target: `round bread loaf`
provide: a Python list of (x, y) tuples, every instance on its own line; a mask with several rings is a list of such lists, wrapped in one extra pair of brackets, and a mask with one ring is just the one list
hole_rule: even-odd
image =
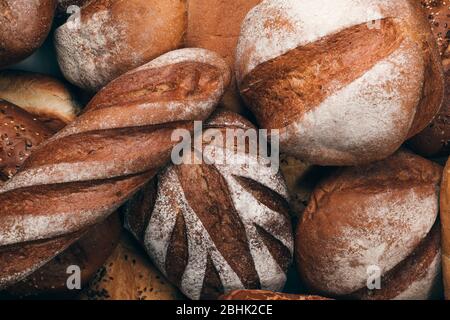
[(298, 226), (296, 236), (296, 256), (301, 277), (307, 286), (314, 291), (328, 296), (364, 299), (424, 299), (438, 297), (441, 271), (440, 225), (436, 221), (439, 211), (439, 187), (443, 169), (438, 165), (411, 153), (401, 150), (385, 160), (366, 166), (340, 169), (318, 185), (306, 210)]
[[(200, 164), (183, 164), (176, 166), (170, 166), (164, 171), (129, 203), (126, 210), (126, 226), (142, 243), (156, 265), (168, 279), (178, 287), (190, 299), (213, 299), (228, 291), (236, 289), (258, 289), (281, 290), (286, 282), (286, 273), (292, 259), (293, 245), (292, 228), (288, 211), (287, 190), (281, 174), (272, 167), (268, 167), (263, 158), (251, 153), (239, 152), (235, 154), (233, 145), (224, 146), (225, 131), (256, 129), (248, 121), (234, 113), (226, 112), (219, 112), (209, 120), (204, 137), (216, 137), (212, 142), (205, 138), (204, 153), (205, 161)], [(195, 159), (200, 160), (197, 153), (194, 153)], [(217, 137), (219, 131), (223, 137)]]
[(177, 0), (97, 0), (90, 2), (81, 9), (80, 19), (71, 19), (55, 31), (55, 43), (59, 64), (66, 79), (78, 86), (89, 91), (97, 91), (118, 76), (155, 58), (182, 45), (182, 41), (186, 23), (186, 2)]
[(42, 45), (50, 30), (56, 5), (56, 0), (2, 0), (0, 3), (0, 68), (16, 63), (30, 55), (38, 48)]
[(219, 300), (256, 300), (260, 301), (269, 300), (295, 300), (299, 301), (314, 300), (331, 300), (329, 299), (318, 296), (299, 295), (274, 292), (262, 290), (236, 290), (225, 294), (221, 296)]
[[(222, 56), (232, 67), (235, 63), (235, 52), (242, 22), (250, 9), (261, 2), (261, 0), (188, 0), (188, 20), (187, 29), (185, 37), (185, 45), (188, 47), (198, 47), (208, 49), (216, 52)], [(230, 87), (222, 101), (222, 106), (230, 110), (241, 113), (246, 112), (243, 102), (240, 97), (234, 78)]]
[(0, 98), (12, 103), (29, 112), (51, 129), (57, 131), (74, 120), (80, 111), (80, 107), (74, 96), (65, 84), (54, 78), (44, 75), (20, 71), (0, 71)]
[(444, 175), (443, 180), (441, 191), (441, 211), (442, 233), (442, 246), (443, 254), (442, 258), (443, 262), (443, 275), (446, 299), (450, 301), (450, 161), (449, 161), (444, 171)]
[(410, 140), (410, 146), (419, 153), (425, 156), (448, 156), (450, 153), (450, 66), (450, 37), (450, 7), (448, 2), (443, 0), (420, 0), (428, 17), (434, 35), (438, 43), (444, 68), (445, 78), (445, 95), (444, 102), (439, 113), (426, 129)]
[(248, 14), (243, 24), (237, 50), (236, 74), (241, 94), (254, 113), (260, 125), (264, 128), (280, 130), (281, 150), (313, 164), (326, 165), (351, 165), (368, 163), (385, 158), (395, 152), (405, 140), (415, 135), (426, 127), (437, 113), (442, 103), (444, 92), (444, 82), (442, 68), (437, 46), (419, 3), (412, 0), (387, 1), (381, 0), (341, 0), (337, 1), (315, 0), (265, 0)]

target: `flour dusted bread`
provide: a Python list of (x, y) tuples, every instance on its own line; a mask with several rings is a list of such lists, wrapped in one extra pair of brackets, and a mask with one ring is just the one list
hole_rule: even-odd
[(450, 29), (450, 7), (448, 2), (443, 0), (421, 0), (424, 11), (428, 17), (430, 25), (440, 50), (445, 76), (445, 93), (444, 102), (438, 114), (429, 125), (419, 134), (410, 140), (410, 146), (419, 153), (425, 156), (448, 156), (450, 153), (450, 61), (449, 33)]
[(55, 44), (59, 64), (66, 79), (78, 86), (89, 91), (97, 91), (118, 76), (155, 58), (165, 53), (181, 46), (186, 23), (186, 2), (177, 0), (131, 0), (127, 1), (115, 0), (94, 0), (82, 7), (81, 12), (81, 21), (77, 23), (69, 21), (55, 31)]
[(449, 161), (444, 171), (444, 175), (441, 190), (441, 210), (442, 232), (442, 246), (443, 254), (442, 258), (443, 262), (443, 278), (444, 282), (445, 292), (446, 299), (450, 300), (450, 161)]
[(436, 43), (418, 2), (410, 0), (391, 1), (373, 0), (368, 1), (352, 0), (327, 1), (323, 0), (266, 0), (250, 11), (243, 24), (237, 50), (236, 74), (241, 93), (255, 115), (260, 125), (265, 128), (281, 130), (281, 150), (314, 164), (327, 165), (350, 165), (366, 163), (385, 158), (397, 150), (404, 141), (418, 133), (427, 126), (439, 110), (443, 99), (444, 85), (442, 69)]
[[(442, 167), (407, 151), (399, 151), (387, 159), (367, 166), (340, 169), (318, 185), (298, 226), (296, 236), (296, 256), (301, 277), (310, 289), (327, 296), (366, 299), (425, 299), (439, 297), (441, 282), (440, 224), (436, 221), (439, 211), (439, 186), (442, 174)], [(370, 290), (367, 284), (373, 272), (378, 272), (381, 279), (381, 289)]]
[[(288, 209), (286, 186), (280, 174), (264, 162), (261, 158), (249, 153), (238, 153), (236, 158), (231, 158), (234, 150), (225, 148), (222, 144), (225, 140), (218, 138), (208, 144), (207, 161), (202, 164), (183, 164), (166, 168), (158, 177), (135, 197), (127, 206), (127, 226), (142, 243), (156, 265), (170, 281), (180, 288), (185, 295), (192, 299), (207, 299), (216, 298), (227, 291), (235, 289), (256, 289), (281, 290), (286, 282), (286, 273), (291, 261), (293, 246), (292, 232)], [(226, 129), (255, 129), (248, 121), (233, 113), (221, 112), (212, 117), (208, 123), (205, 136), (218, 131), (225, 135)], [(232, 160), (225, 163), (224, 158)]]
[(2, 0), (0, 3), (0, 68), (16, 63), (26, 58), (42, 45), (50, 30), (56, 5), (56, 0)]
[(41, 121), (48, 127), (55, 131), (59, 130), (74, 120), (80, 111), (80, 105), (67, 85), (52, 77), (40, 74), (28, 72), (7, 70), (8, 71), (0, 71), (0, 98), (16, 105), (34, 115), (34, 117)]

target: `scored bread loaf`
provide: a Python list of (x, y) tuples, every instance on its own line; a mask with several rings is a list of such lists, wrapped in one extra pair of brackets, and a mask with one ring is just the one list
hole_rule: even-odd
[(56, 0), (2, 0), (0, 3), (0, 68), (16, 63), (26, 58), (42, 45), (50, 30), (56, 6)]
[(444, 102), (440, 111), (427, 128), (419, 134), (411, 139), (409, 143), (412, 148), (419, 153), (425, 156), (448, 156), (450, 153), (450, 63), (450, 39), (449, 35), (450, 27), (450, 7), (448, 2), (444, 0), (416, 0), (421, 2), (428, 17), (431, 28), (439, 46), (442, 61), (444, 69), (445, 79), (445, 95)]
[(44, 262), (28, 263), (30, 259), (43, 259), (32, 254), (32, 247), (49, 243), (58, 248), (69, 239), (78, 239), (87, 228), (103, 221), (150, 179), (169, 161), (172, 148), (178, 142), (171, 139), (172, 131), (178, 128), (192, 130), (194, 120), (205, 120), (211, 114), (230, 81), (229, 68), (219, 56), (209, 51), (200, 49), (186, 49), (168, 53), (139, 68), (119, 77), (95, 96), (82, 115), (36, 149), (25, 162), (20, 171), (10, 180), (0, 186), (0, 248), (13, 248), (19, 245), (28, 250), (29, 257), (18, 261), (6, 272), (0, 273), (0, 289), (24, 278), (42, 266)]
[[(364, 299), (421, 299), (436, 298), (440, 296), (441, 274), (440, 226), (437, 218), (439, 211), (439, 187), (443, 169), (438, 165), (411, 153), (401, 150), (385, 160), (364, 166), (340, 169), (317, 186), (297, 228), (296, 239), (296, 256), (300, 275), (307, 286), (314, 291), (328, 296)], [(376, 280), (380, 280), (378, 287)]]
[[(69, 293), (66, 286), (67, 268), (72, 265), (80, 266), (81, 276), (81, 284), (85, 285), (110, 253), (118, 238), (120, 227), (120, 222), (116, 214), (104, 223), (95, 226), (87, 232), (77, 241), (78, 237), (70, 237), (57, 243), (54, 241), (14, 246), (0, 247), (0, 270), (6, 274), (14, 274), (16, 270), (27, 269), (34, 269), (35, 265), (45, 265), (21, 281), (7, 288), (7, 296), (26, 296), (38, 294), (65, 294)], [(38, 120), (31, 114), (10, 103), (0, 100), (0, 181), (6, 181), (13, 176), (36, 147), (51, 136), (54, 132)]]
[(97, 91), (118, 76), (151, 60), (162, 54), (181, 46), (186, 23), (186, 1), (172, 0), (95, 0), (88, 3), (81, 8), (79, 22), (70, 20), (56, 30), (54, 39), (59, 64), (66, 79), (76, 85), (88, 91)]
[(280, 129), (280, 150), (313, 164), (326, 165), (351, 165), (367, 163), (383, 159), (395, 152), (403, 142), (425, 128), (437, 113), (442, 103), (444, 91), (443, 73), (437, 46), (419, 3), (415, 0), (386, 1), (382, 0), (341, 0), (337, 1), (315, 0), (266, 0), (250, 11), (243, 24), (237, 50), (236, 75), (241, 94), (263, 128)]
[(65, 84), (58, 80), (49, 76), (30, 72), (6, 70), (8, 71), (0, 71), (0, 98), (12, 103), (29, 112), (51, 129), (56, 131), (61, 129), (76, 118), (80, 111), (80, 106), (75, 97)]
[(221, 296), (219, 300), (256, 300), (260, 301), (269, 300), (295, 300), (299, 301), (316, 300), (331, 300), (329, 299), (318, 296), (303, 295), (289, 294), (269, 291), (261, 290), (234, 290), (236, 291), (229, 292)]
[(292, 257), (293, 241), (286, 187), (281, 175), (274, 167), (268, 167), (261, 157), (251, 153), (238, 152), (233, 159), (234, 145), (224, 147), (225, 131), (230, 130), (243, 130), (256, 129), (248, 121), (234, 113), (222, 111), (216, 114), (208, 122), (204, 136), (207, 137), (214, 132), (221, 132), (222, 136), (209, 141), (205, 137), (204, 156), (207, 160), (201, 164), (183, 164), (166, 168), (158, 177), (143, 189), (126, 207), (126, 226), (143, 244), (155, 264), (170, 281), (180, 288), (185, 295), (192, 299), (213, 299), (228, 291), (236, 289), (258, 289), (281, 290), (286, 282), (286, 273)]
[(442, 233), (442, 246), (443, 274), (443, 278), (445, 290), (445, 295), (447, 300), (450, 300), (450, 161), (448, 161), (446, 167), (444, 171), (443, 180), (441, 190), (441, 211)]

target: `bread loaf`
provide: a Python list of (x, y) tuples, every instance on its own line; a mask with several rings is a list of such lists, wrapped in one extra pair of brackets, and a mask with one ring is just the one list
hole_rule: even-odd
[[(183, 164), (166, 168), (155, 180), (144, 189), (127, 205), (126, 214), (127, 227), (140, 240), (158, 268), (173, 283), (187, 296), (192, 299), (213, 299), (228, 291), (235, 289), (258, 289), (281, 290), (285, 284), (287, 269), (291, 262), (293, 243), (286, 187), (281, 175), (272, 168), (267, 167), (262, 158), (250, 153), (237, 153), (237, 159), (223, 162), (222, 158), (231, 159), (232, 147), (223, 147), (224, 140), (218, 138), (208, 144), (210, 152), (204, 154), (208, 160), (200, 164)], [(227, 130), (246, 130), (254, 128), (248, 121), (234, 113), (220, 112), (211, 118), (203, 136), (219, 131), (224, 135)]]
[(387, 159), (367, 166), (340, 169), (318, 185), (306, 210), (298, 226), (296, 236), (296, 256), (300, 275), (307, 286), (312, 290), (327, 296), (364, 299), (425, 299), (439, 297), (441, 284), (441, 256), (439, 222), (435, 221), (439, 212), (439, 187), (443, 169), (438, 165), (406, 151), (399, 151)]
[(443, 181), (441, 191), (441, 211), (442, 233), (442, 246), (443, 254), (442, 258), (443, 262), (443, 276), (445, 291), (446, 300), (450, 300), (450, 161), (449, 161), (444, 171)]
[(140, 248), (134, 239), (128, 234), (124, 234), (119, 244), (114, 252), (104, 264), (97, 274), (95, 278), (79, 297), (83, 300), (178, 300), (185, 299), (183, 295), (172, 285), (165, 278), (151, 263), (145, 251)]
[(448, 156), (450, 153), (450, 64), (449, 30), (450, 18), (450, 8), (447, 2), (442, 0), (420, 0), (428, 17), (434, 36), (438, 43), (444, 68), (445, 78), (445, 93), (444, 102), (439, 113), (425, 130), (413, 138), (410, 142), (410, 146), (419, 153), (425, 156)]
[[(188, 0), (188, 20), (185, 38), (185, 46), (190, 47), (200, 47), (214, 51), (221, 55), (231, 66), (234, 66), (235, 60), (235, 52), (242, 22), (250, 9), (261, 2), (261, 0)], [(245, 113), (244, 104), (241, 100), (235, 80), (233, 78), (230, 88), (224, 96), (222, 104), (226, 109), (241, 113)]]
[(155, 58), (160, 55), (181, 46), (186, 23), (186, 2), (178, 0), (131, 0), (127, 1), (115, 0), (94, 0), (81, 8), (81, 22), (69, 21), (56, 30), (54, 40), (60, 67), (67, 80), (80, 87), (89, 91), (97, 91), (118, 76)]
[[(187, 49), (169, 53), (117, 79), (95, 96), (82, 115), (50, 139), (40, 145), (25, 162), (20, 171), (10, 180), (0, 186), (0, 248), (4, 251), (19, 245), (26, 259), (18, 260), (8, 269), (2, 266), (0, 276), (0, 288), (4, 288), (26, 277), (67, 247), (66, 243), (80, 238), (88, 228), (104, 220), (150, 179), (170, 158), (170, 152), (177, 141), (171, 141), (172, 130), (177, 128), (192, 129), (194, 120), (204, 120), (211, 114), (229, 83), (230, 75), (226, 63), (214, 53), (199, 49)], [(44, 244), (46, 248), (54, 246), (46, 260), (34, 249)], [(0, 259), (0, 263), (8, 263), (9, 260)]]
[(418, 2), (411, 0), (388, 1), (378, 0), (363, 1), (357, 0), (321, 1), (313, 0), (265, 0), (248, 14), (243, 24), (237, 51), (236, 74), (241, 93), (263, 128), (280, 129), (281, 150), (313, 164), (326, 165), (351, 165), (368, 163), (385, 158), (395, 152), (405, 140), (415, 135), (427, 126), (439, 110), (443, 99), (444, 85), (442, 68), (436, 43)]
[[(81, 276), (81, 284), (85, 285), (111, 252), (118, 238), (120, 227), (120, 222), (116, 214), (104, 223), (95, 226), (87, 232), (77, 241), (78, 237), (69, 237), (64, 240), (26, 244), (22, 246), (0, 247), (0, 271), (7, 274), (23, 269), (29, 269), (36, 265), (45, 265), (29, 275), (30, 276), (8, 288), (6, 295), (13, 296), (26, 296), (38, 294), (69, 294), (66, 284), (67, 275), (67, 268), (72, 265), (80, 266)], [(0, 135), (1, 139), (0, 152), (0, 180), (6, 181), (14, 175), (35, 148), (54, 133), (31, 114), (7, 102), (0, 100)], [(55, 258), (51, 258), (58, 254)]]
[(0, 3), (0, 68), (19, 62), (28, 56), (42, 45), (50, 30), (56, 5), (56, 0), (2, 0)]
[(74, 120), (77, 115), (80, 111), (80, 106), (73, 93), (69, 90), (65, 84), (56, 79), (49, 76), (34, 73), (19, 71), (0, 71), (0, 98), (16, 105), (29, 112), (51, 129), (57, 131), (61, 129), (66, 125)]
[(261, 290), (237, 290), (228, 293), (220, 297), (220, 300), (260, 300), (258, 301), (266, 300), (270, 301), (275, 300), (296, 300), (300, 301), (315, 300), (329, 300), (329, 299), (317, 296), (299, 295), (281, 293)]

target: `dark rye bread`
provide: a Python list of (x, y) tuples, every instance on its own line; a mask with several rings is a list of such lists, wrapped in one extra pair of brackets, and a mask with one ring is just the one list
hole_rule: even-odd
[(368, 163), (385, 158), (397, 150), (403, 142), (425, 128), (436, 114), (442, 104), (444, 87), (443, 74), (437, 47), (429, 26), (418, 3), (411, 0), (402, 0), (389, 2), (378, 0), (367, 3), (357, 0), (321, 1), (266, 0), (251, 10), (243, 24), (237, 51), (236, 73), (241, 94), (262, 127), (281, 130), (281, 150), (313, 164), (326, 165), (351, 165)]
[[(280, 173), (265, 166), (260, 159), (247, 153), (238, 153), (239, 161), (219, 164), (219, 154), (234, 151), (220, 146), (225, 141), (218, 137), (214, 143), (206, 144), (215, 151), (207, 154), (208, 163), (189, 165), (170, 166), (160, 174), (158, 178), (141, 191), (137, 195), (127, 206), (126, 217), (128, 229), (140, 240), (158, 268), (185, 294), (192, 299), (213, 299), (230, 290), (237, 289), (260, 289), (281, 290), (285, 284), (287, 269), (291, 262), (293, 246), (286, 187)], [(227, 129), (254, 129), (255, 127), (246, 120), (236, 114), (227, 112), (219, 112), (209, 120), (205, 133), (205, 137), (217, 130), (224, 135)]]
[(0, 3), (0, 68), (16, 63), (30, 55), (42, 45), (50, 30), (52, 23), (57, 1), (55, 0), (2, 0)]
[(253, 300), (260, 301), (285, 300), (302, 301), (313, 300), (331, 300), (329, 299), (318, 296), (288, 294), (276, 292), (261, 290), (234, 290), (236, 291), (229, 292), (221, 296), (218, 300)]
[[(297, 228), (296, 241), (296, 256), (300, 275), (309, 288), (326, 296), (367, 299), (426, 299), (439, 296), (439, 288), (441, 265), (441, 254), (438, 216), (439, 210), (439, 186), (442, 175), (442, 168), (436, 164), (406, 151), (399, 151), (387, 159), (367, 166), (340, 169), (319, 184), (313, 193), (311, 200)], [(367, 282), (369, 278), (368, 268), (372, 266), (377, 266), (381, 273), (381, 290), (367, 290)]]
[(422, 3), (424, 10), (428, 17), (431, 28), (439, 46), (445, 75), (445, 95), (444, 102), (439, 113), (426, 129), (409, 141), (410, 146), (417, 152), (425, 156), (448, 156), (450, 153), (450, 63), (450, 7), (448, 1), (438, 0), (416, 0)]
[[(226, 63), (214, 53), (199, 49), (185, 49), (167, 54), (117, 79), (95, 96), (82, 115), (50, 139), (40, 145), (30, 156), (16, 175), (0, 187), (0, 247), (9, 248), (24, 244), (32, 244), (52, 240), (61, 248), (61, 243), (73, 237), (77, 238), (89, 228), (104, 220), (156, 174), (157, 170), (170, 160), (170, 153), (176, 142), (171, 140), (172, 130), (178, 128), (193, 129), (193, 120), (204, 120), (212, 113), (229, 83), (230, 75)], [(12, 272), (0, 272), (0, 287), (4, 288), (22, 279), (35, 271), (26, 263), (19, 269), (20, 263), (14, 263)]]

